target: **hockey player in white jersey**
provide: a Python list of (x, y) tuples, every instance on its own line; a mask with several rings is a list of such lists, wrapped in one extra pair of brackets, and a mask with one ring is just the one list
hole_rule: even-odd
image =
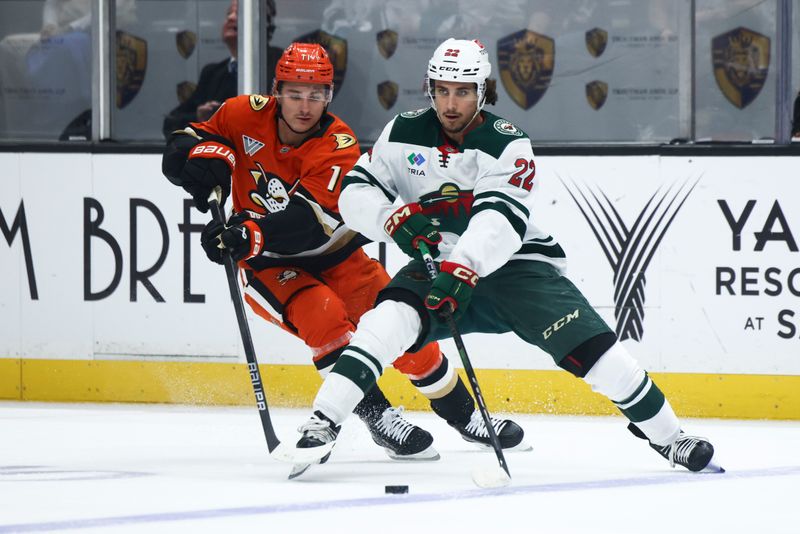
[[(400, 114), (387, 124), (370, 153), (363, 154), (344, 180), (339, 206), (347, 225), (375, 241), (395, 241), (412, 259), (379, 295), (376, 307), (363, 316), (354, 336), (318, 392), (310, 419), (303, 427), (298, 447), (315, 447), (336, 439), (341, 424), (397, 354), (414, 351), (431, 341), (451, 337), (439, 314), (443, 307), (450, 306), (462, 334), (515, 332), (521, 339), (546, 351), (560, 367), (589, 383), (593, 390), (606, 395), (630, 421), (630, 430), (671, 462), (696, 472), (709, 467), (715, 450), (707, 440), (682, 433), (679, 420), (661, 391), (617, 339), (616, 335), (564, 275), (565, 253), (553, 237), (540, 231), (534, 223), (533, 200), (538, 184), (530, 138), (512, 123), (483, 110), (484, 103), (497, 101), (487, 50), (479, 41), (448, 39), (437, 48), (429, 63), (425, 83), (432, 107)], [(416, 245), (424, 241), (440, 262), (439, 276), (431, 283)]]

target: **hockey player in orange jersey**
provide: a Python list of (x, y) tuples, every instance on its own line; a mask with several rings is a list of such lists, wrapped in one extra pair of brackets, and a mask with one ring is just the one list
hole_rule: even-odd
[[(222, 248), (227, 249), (242, 269), (246, 283), (245, 300), (258, 315), (302, 339), (310, 349), (315, 366), (323, 376), (331, 369), (349, 340), (362, 314), (372, 307), (380, 290), (391, 280), (384, 268), (360, 249), (368, 240), (344, 225), (337, 206), (342, 179), (360, 156), (359, 144), (349, 126), (326, 110), (333, 93), (333, 69), (326, 52), (320, 45), (292, 43), (278, 60), (272, 96), (244, 95), (228, 99), (209, 120), (172, 133), (163, 160), (163, 174), (190, 193), (198, 210), (207, 212), (207, 199), (214, 186), (222, 186), (224, 198), (232, 193), (233, 213), (226, 225), (210, 222), (202, 232), (202, 244), (210, 259), (221, 264)], [(394, 363), (431, 402), (432, 409), (460, 432), (466, 440), (489, 445), (487, 430), (470, 424), (476, 407), (466, 388), (435, 342), (414, 353), (405, 354)], [(402, 418), (402, 408), (393, 408), (376, 384), (354, 410), (369, 428), (372, 438), (394, 459), (437, 459), (431, 434)], [(521, 445), (524, 431), (510, 420), (497, 419), (495, 425), (507, 448)]]

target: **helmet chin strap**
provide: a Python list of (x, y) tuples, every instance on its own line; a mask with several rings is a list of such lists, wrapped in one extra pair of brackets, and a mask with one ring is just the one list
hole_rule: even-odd
[(481, 107), (478, 107), (472, 117), (463, 127), (459, 129), (457, 133), (461, 133), (467, 129), (472, 123), (474, 121), (481, 111)]

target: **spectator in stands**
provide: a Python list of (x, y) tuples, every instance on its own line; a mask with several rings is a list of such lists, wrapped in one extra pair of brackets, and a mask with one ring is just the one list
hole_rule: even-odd
[[(172, 131), (184, 128), (191, 122), (202, 122), (208, 120), (226, 99), (237, 95), (238, 89), (237, 55), (238, 39), (238, 0), (232, 0), (228, 8), (222, 30), (222, 39), (230, 53), (230, 57), (220, 62), (209, 64), (203, 67), (196, 89), (189, 98), (171, 111), (164, 119), (163, 128), (164, 137), (168, 137)], [(267, 88), (271, 87), (276, 64), (282, 52), (280, 48), (267, 46)], [(274, 20), (276, 13), (276, 6), (274, 0), (267, 0), (267, 43), (270, 42), (275, 29)]]
[[(41, 38), (46, 39), (54, 36), (77, 31), (89, 32), (91, 24), (91, 0), (45, 0), (43, 8)], [(116, 0), (117, 25), (124, 25), (132, 22), (135, 18), (135, 0)]]
[[(0, 40), (0, 109), (0, 134), (13, 137), (42, 139), (71, 138), (89, 139), (91, 131), (85, 119), (90, 116), (92, 67), (91, 48), (91, 0), (45, 0), (42, 4), (42, 25), (32, 32), (8, 34)], [(116, 21), (119, 28), (133, 23), (137, 20), (135, 0), (116, 0)], [(16, 29), (34, 29), (23, 14), (12, 26)], [(68, 123), (71, 134), (58, 137)]]

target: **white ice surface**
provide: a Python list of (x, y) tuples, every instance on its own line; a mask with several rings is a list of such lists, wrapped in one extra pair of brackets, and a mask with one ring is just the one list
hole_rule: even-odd
[[(269, 458), (256, 410), (248, 408), (205, 408), (129, 405), (76, 405), (0, 402), (0, 532), (149, 532), (390, 533), (635, 533), (800, 533), (800, 459), (800, 423), (688, 419), (683, 425), (686, 431), (710, 438), (717, 450), (716, 458), (728, 471), (724, 474), (692, 474), (670, 465), (642, 442), (628, 433), (622, 417), (515, 416), (535, 450), (506, 454), (513, 479), (511, 486), (497, 490), (479, 490), (469, 478), (474, 467), (495, 464), (494, 453), (477, 450), (431, 413), (409, 413), (409, 419), (431, 431), (442, 458), (436, 462), (400, 462), (388, 460), (355, 417), (346, 422), (331, 461), (287, 482), (288, 467)], [(307, 418), (307, 410), (272, 410), (278, 435), (289, 443), (297, 438), (295, 428)], [(384, 495), (384, 485), (409, 485), (409, 495)]]

